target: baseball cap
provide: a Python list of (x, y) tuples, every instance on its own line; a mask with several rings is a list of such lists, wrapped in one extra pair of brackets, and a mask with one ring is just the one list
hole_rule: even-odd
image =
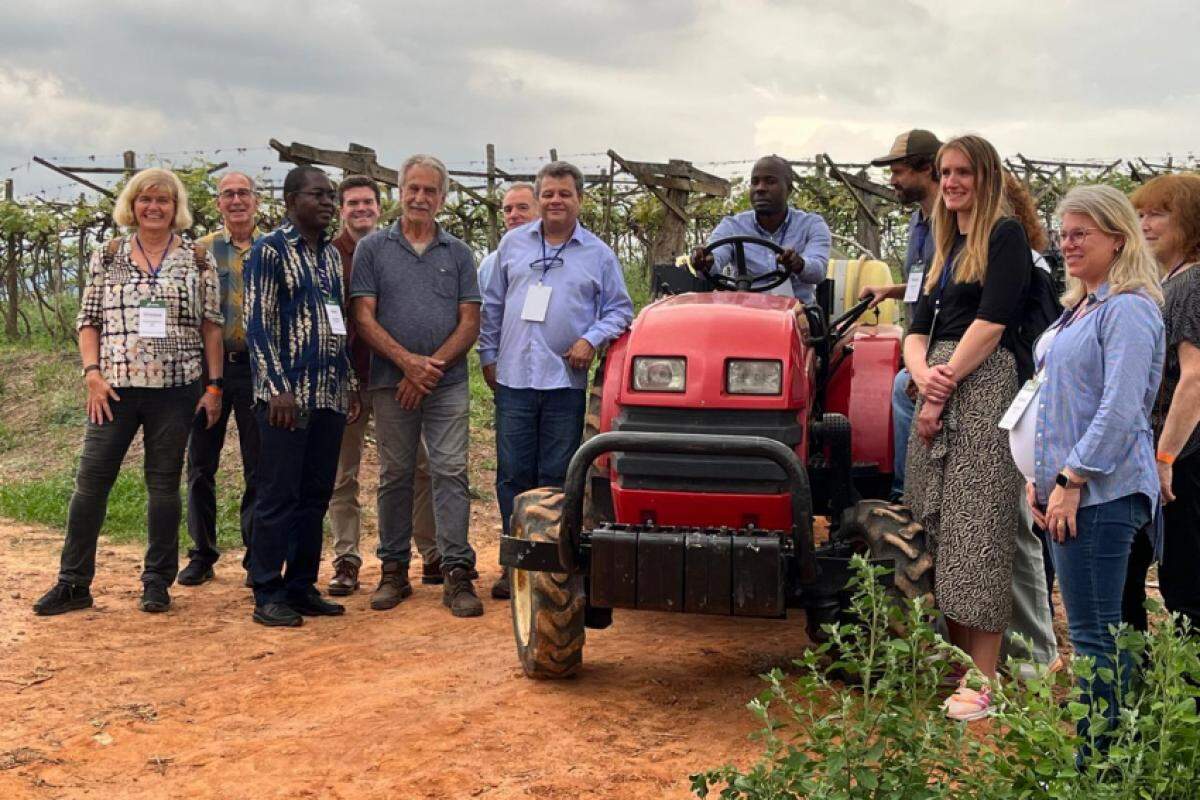
[(897, 136), (888, 154), (870, 161), (873, 166), (885, 166), (912, 156), (922, 155), (932, 157), (936, 155), (942, 144), (931, 131), (920, 129), (913, 129)]

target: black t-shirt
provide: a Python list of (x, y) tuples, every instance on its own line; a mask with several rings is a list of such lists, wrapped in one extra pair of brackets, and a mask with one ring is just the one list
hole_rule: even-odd
[[(1167, 349), (1159, 399), (1156, 405), (1153, 421), (1156, 433), (1160, 435), (1181, 376), (1179, 348), (1183, 341), (1200, 348), (1200, 265), (1194, 265), (1164, 282), (1163, 289), (1165, 297), (1163, 313)], [(1200, 424), (1193, 431), (1177, 457), (1186, 458), (1200, 451)]]
[[(997, 222), (989, 237), (988, 262), (983, 283), (959, 283), (952, 276), (946, 284), (931, 341), (960, 340), (972, 322), (978, 319), (1007, 326), (1000, 344), (1015, 354), (1020, 346), (1016, 334), (1027, 301), (1033, 262), (1031, 249), (1023, 229), (1015, 219), (1003, 218)], [(936, 286), (931, 292), (923, 293), (918, 302), (909, 333), (929, 336), (933, 322), (935, 302), (940, 293)], [(951, 251), (950, 262), (958, 258), (966, 241), (965, 235), (959, 234)]]

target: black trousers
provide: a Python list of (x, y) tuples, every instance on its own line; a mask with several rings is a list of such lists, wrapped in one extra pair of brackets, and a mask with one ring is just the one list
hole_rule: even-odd
[(204, 419), (196, 420), (192, 429), (187, 453), (188, 481), (187, 522), (189, 535), (194, 545), (188, 552), (189, 558), (210, 566), (218, 560), (220, 554), (217, 545), (216, 476), (231, 414), (236, 422), (242, 459), (244, 484), (240, 509), (240, 524), (242, 540), (246, 550), (242, 567), (248, 567), (255, 497), (254, 477), (260, 450), (259, 433), (254, 414), (253, 387), (249, 363), (226, 362), (224, 373), (224, 386), (221, 415), (213, 428), (206, 428)]
[[(1200, 631), (1200, 581), (1197, 577), (1200, 566), (1200, 452), (1174, 463), (1172, 489), (1177, 499), (1163, 507), (1164, 525), (1163, 552), (1158, 571), (1160, 591), (1168, 611), (1180, 613), (1188, 619), (1193, 629)], [(1135, 538), (1127, 575), (1123, 600), (1123, 620), (1136, 629), (1146, 630), (1147, 620), (1144, 608), (1146, 574), (1153, 561), (1152, 545), (1144, 532)]]
[(178, 569), (178, 542), (181, 505), (179, 490), (185, 448), (201, 389), (200, 383), (174, 388), (117, 388), (120, 401), (109, 401), (114, 420), (99, 425), (88, 421), (73, 493), (69, 504), (66, 536), (60, 561), (59, 581), (88, 586), (94, 577), (97, 542), (107, 511), (108, 497), (124, 458), (139, 428), (143, 431), (145, 481), (147, 489), (147, 545), (142, 581), (169, 586), (175, 579)]
[(256, 603), (285, 602), (291, 597), (303, 596), (314, 588), (319, 571), (322, 542), (322, 523), (332, 494), (346, 415), (328, 410), (311, 411), (306, 427), (289, 430), (269, 425), (267, 404), (259, 402), (255, 410), (260, 434), (261, 450), (256, 479), (257, 483), (250, 565)]

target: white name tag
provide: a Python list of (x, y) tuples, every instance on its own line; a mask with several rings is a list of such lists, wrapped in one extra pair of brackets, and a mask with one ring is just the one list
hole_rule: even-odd
[(1032, 379), (1027, 381), (1020, 390), (999, 422), (999, 428), (1006, 431), (1012, 431), (1020, 420), (1037, 395), (1040, 388), (1044, 381), (1044, 377), (1040, 374)]
[(916, 303), (919, 299), (924, 278), (925, 271), (923, 267), (916, 268), (909, 274), (905, 294), (903, 299), (905, 303)]
[(144, 338), (167, 338), (167, 312), (165, 304), (149, 302), (139, 306), (138, 325), (138, 334)]
[(335, 335), (347, 335), (347, 330), (341, 307), (335, 303), (326, 303), (325, 308), (331, 331)]
[(534, 322), (544, 322), (548, 308), (551, 295), (552, 287), (538, 283), (529, 287), (521, 315), (522, 320)]

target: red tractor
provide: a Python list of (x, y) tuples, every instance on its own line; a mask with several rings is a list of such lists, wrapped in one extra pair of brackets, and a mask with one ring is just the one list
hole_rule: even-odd
[[(831, 320), (832, 280), (819, 286), (816, 304), (764, 293), (790, 278), (784, 270), (752, 277), (746, 273), (745, 246), (780, 247), (770, 240), (740, 236), (712, 242), (707, 249), (732, 246), (736, 276), (712, 273), (704, 290), (671, 295), (667, 279), (660, 284), (668, 295), (645, 307), (628, 332), (610, 345), (591, 390), (584, 442), (571, 461), (563, 487), (535, 489), (516, 498), (510, 536), (502, 538), (500, 561), (511, 570), (513, 626), (519, 658), (528, 677), (557, 678), (572, 675), (581, 664), (586, 628), (607, 628), (614, 608), (755, 617), (785, 617), (789, 608), (804, 608), (811, 637), (845, 609), (849, 559), (855, 552), (892, 565), (895, 592), (910, 597), (931, 595), (932, 567), (923, 530), (903, 508), (881, 500), (889, 494), (893, 459), (891, 389), (900, 361), (900, 329), (893, 325), (858, 325), (866, 300)], [(819, 548), (814, 541), (814, 516), (827, 517), (828, 538)]]

